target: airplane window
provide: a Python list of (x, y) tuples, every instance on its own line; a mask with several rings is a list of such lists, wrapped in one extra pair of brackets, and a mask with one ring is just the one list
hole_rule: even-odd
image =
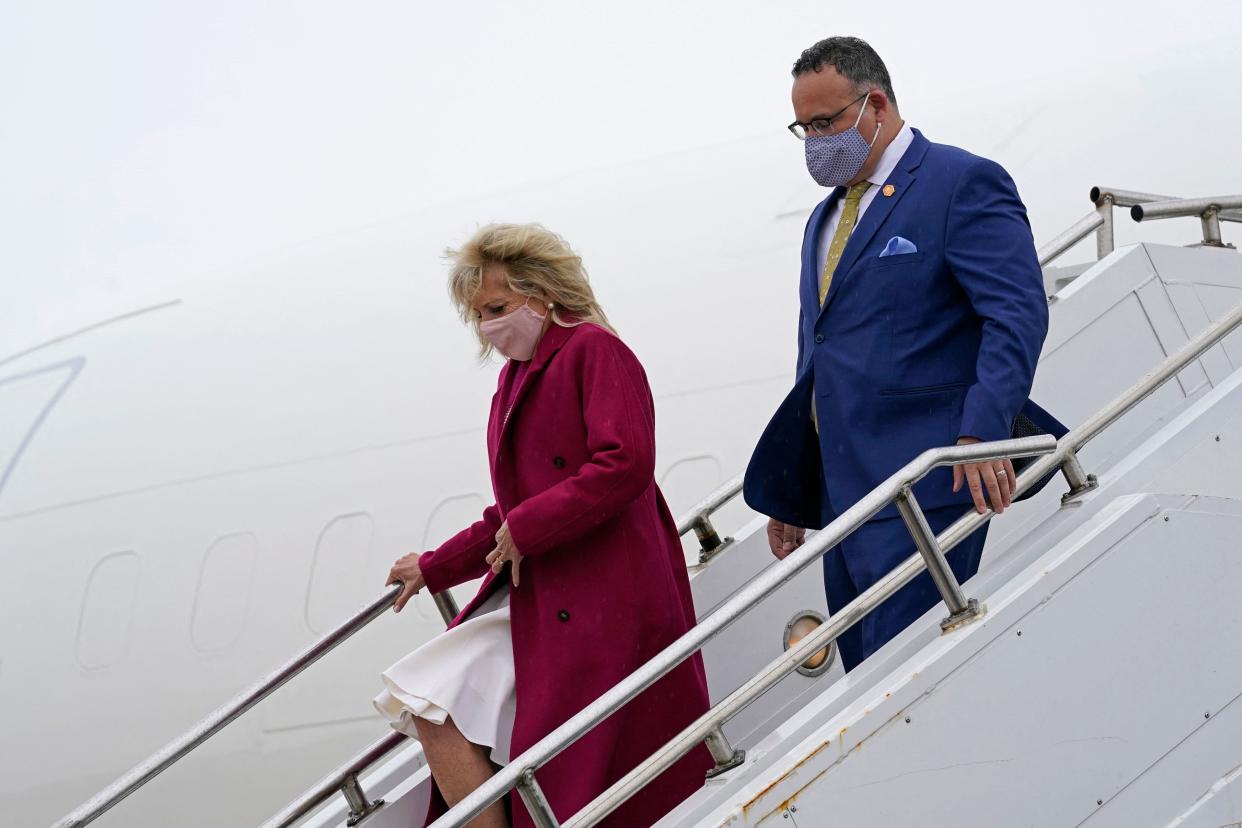
[(306, 621), (311, 630), (317, 633), (325, 633), (361, 606), (366, 600), (380, 591), (375, 573), (366, 566), (374, 532), (374, 521), (368, 513), (361, 512), (335, 517), (321, 533), (316, 547), (306, 605)]
[(204, 556), (194, 603), (191, 628), (191, 635), (194, 646), (202, 652), (213, 652), (228, 648), (239, 638), (245, 627), (251, 598), (253, 576), (258, 550), (257, 537), (250, 533), (238, 533), (222, 537), (215, 541)]
[(33, 440), (40, 427), (86, 361), (80, 357), (32, 371), (0, 377), (0, 496), (15, 471), (25, 449)]
[(139, 558), (132, 550), (109, 555), (101, 559), (89, 576), (78, 626), (76, 653), (79, 664), (85, 669), (100, 669), (116, 663), (123, 658), (129, 647), (134, 608), (140, 573)]
[(660, 487), (674, 515), (679, 516), (689, 510), (723, 482), (721, 463), (716, 457), (709, 455), (699, 455), (679, 459), (666, 470), (660, 481)]

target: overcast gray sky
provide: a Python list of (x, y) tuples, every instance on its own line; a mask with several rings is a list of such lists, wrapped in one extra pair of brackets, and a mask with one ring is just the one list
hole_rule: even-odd
[[(1236, 131), (1220, 137), (1212, 113), (1229, 107), (1236, 122), (1242, 4), (1232, 0), (1183, 0), (1172, 15), (1169, 4), (1122, 2), (823, 2), (496, 2), (212, 2), (7, 0), (0, 12), (0, 220), (3, 246), (0, 322), (84, 303), (137, 281), (186, 277), (306, 238), (562, 173), (777, 130), (790, 120), (788, 68), (800, 49), (828, 33), (854, 33), (871, 41), (889, 63), (907, 119), (940, 125), (959, 144), (998, 117), (1010, 129), (1029, 89), (1063, 85), (1080, 113), (1063, 125), (1070, 156), (1078, 133), (1110, 128), (1090, 118), (1090, 95), (1107, 93), (1110, 83), (1131, 87), (1138, 123), (1181, 136), (1185, 152), (1201, 152), (1204, 141), (1236, 142)], [(1158, 97), (1134, 97), (1136, 71), (1160, 80)], [(1234, 148), (1225, 155), (1235, 185), (1239, 158)], [(952, 102), (929, 113), (926, 101)], [(1175, 167), (1175, 157), (1151, 161)]]

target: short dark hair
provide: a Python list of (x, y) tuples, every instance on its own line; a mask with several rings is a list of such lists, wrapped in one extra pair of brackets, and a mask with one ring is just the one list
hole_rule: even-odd
[(897, 103), (888, 71), (883, 61), (871, 46), (862, 39), (848, 36), (839, 36), (825, 39), (804, 50), (793, 65), (792, 74), (795, 78), (808, 72), (819, 71), (826, 65), (834, 66), (837, 72), (853, 83), (856, 88), (861, 90), (865, 88), (882, 90), (892, 102)]

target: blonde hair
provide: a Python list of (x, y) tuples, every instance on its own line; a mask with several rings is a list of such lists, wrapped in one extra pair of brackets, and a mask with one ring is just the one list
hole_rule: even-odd
[(507, 273), (509, 287), (521, 295), (544, 298), (554, 304), (552, 321), (564, 326), (568, 325), (561, 314), (574, 317), (574, 323), (591, 322), (615, 332), (595, 297), (581, 259), (560, 236), (535, 223), (525, 224), (491, 224), (481, 227), (460, 249), (446, 249), (446, 256), (453, 261), (448, 280), (450, 296), (463, 320), (472, 326), (480, 344), (480, 356), (486, 359), (493, 351), (492, 345), (480, 332), (480, 319), (471, 305), (482, 284), (484, 268), (490, 264), (503, 265)]

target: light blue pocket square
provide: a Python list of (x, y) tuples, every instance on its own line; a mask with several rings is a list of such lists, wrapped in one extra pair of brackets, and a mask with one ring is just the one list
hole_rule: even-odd
[(917, 252), (917, 247), (911, 241), (899, 236), (894, 236), (888, 242), (884, 249), (879, 255), (879, 257), (908, 254)]

